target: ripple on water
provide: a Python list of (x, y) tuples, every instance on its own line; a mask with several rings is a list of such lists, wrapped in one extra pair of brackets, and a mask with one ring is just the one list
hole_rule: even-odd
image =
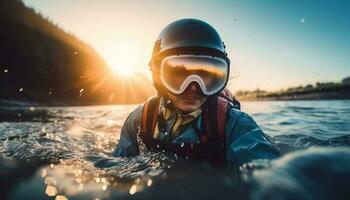
[[(46, 191), (59, 199), (80, 196), (81, 199), (92, 197), (102, 199), (110, 197), (116, 190), (119, 196), (128, 195), (137, 196), (138, 193), (156, 184), (156, 177), (165, 176), (168, 168), (173, 166), (175, 160), (167, 154), (142, 151), (142, 155), (131, 158), (113, 158), (112, 153), (118, 140), (122, 123), (127, 115), (136, 106), (103, 106), (81, 107), (41, 107), (37, 106), (33, 109), (18, 106), (14, 109), (8, 109), (4, 112), (0, 112), (0, 161), (5, 159), (4, 163), (11, 162), (7, 160), (19, 160), (21, 164), (15, 164), (8, 168), (0, 165), (0, 174), (7, 169), (15, 174), (19, 173), (24, 168), (34, 171), (26, 174), (36, 173), (37, 169), (41, 167), (35, 180), (40, 182), (42, 187), (39, 191)], [(267, 134), (272, 136), (272, 140), (281, 150), (283, 154), (297, 150), (301, 150), (316, 146), (350, 146), (349, 104), (335, 101), (330, 105), (325, 102), (270, 102), (243, 104), (243, 110), (253, 114), (254, 118)], [(26, 185), (28, 186), (41, 185), (35, 182)], [(219, 185), (223, 183), (216, 179), (214, 181)], [(232, 189), (223, 184), (223, 189)], [(43, 198), (47, 198), (47, 194), (43, 193)], [(186, 191), (180, 194), (189, 195)], [(41, 163), (35, 166), (34, 162)], [(6, 110), (2, 107), (0, 111)]]

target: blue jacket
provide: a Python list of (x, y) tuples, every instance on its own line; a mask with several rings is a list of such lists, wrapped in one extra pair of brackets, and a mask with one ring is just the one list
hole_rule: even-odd
[[(228, 112), (229, 115), (226, 126), (226, 157), (228, 165), (236, 166), (257, 159), (270, 159), (278, 157), (279, 153), (266, 136), (254, 120), (254, 119), (247, 114), (232, 107)], [(138, 127), (141, 125), (142, 111), (143, 106), (138, 106), (128, 117), (124, 123), (121, 132), (120, 140), (119, 141), (114, 152), (114, 156), (118, 157), (119, 156), (124, 157), (135, 156), (139, 153), (138, 148), (137, 135)], [(197, 135), (191, 126), (189, 126), (181, 132), (171, 143), (189, 143), (196, 144), (199, 140)], [(201, 127), (202, 120), (197, 120), (198, 127)], [(162, 138), (160, 134), (160, 141)]]

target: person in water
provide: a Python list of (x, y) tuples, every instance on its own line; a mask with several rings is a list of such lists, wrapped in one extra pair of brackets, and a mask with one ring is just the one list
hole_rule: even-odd
[(225, 46), (216, 30), (206, 22), (195, 19), (183, 19), (171, 23), (163, 29), (155, 43), (151, 60), (149, 66), (152, 73), (153, 82), (158, 94), (134, 110), (127, 118), (122, 128), (120, 139), (114, 152), (114, 156), (121, 157), (137, 156), (141, 150), (137, 138), (141, 138), (148, 150), (159, 150), (173, 153), (177, 157), (214, 163), (225, 163), (233, 166), (237, 166), (255, 159), (267, 159), (276, 158), (279, 154), (270, 141), (252, 117), (240, 110), (240, 104), (225, 87), (228, 81), (230, 69), (230, 61), (225, 50)]

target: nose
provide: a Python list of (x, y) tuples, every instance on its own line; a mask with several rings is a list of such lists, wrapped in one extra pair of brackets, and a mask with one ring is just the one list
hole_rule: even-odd
[(187, 87), (186, 91), (193, 94), (198, 93), (202, 92), (201, 91), (201, 89), (199, 85), (197, 84), (199, 83), (192, 82), (194, 83), (189, 83), (191, 84)]
[(197, 87), (199, 86), (194, 83), (192, 83), (189, 85), (189, 89), (192, 91), (196, 91), (198, 88)]

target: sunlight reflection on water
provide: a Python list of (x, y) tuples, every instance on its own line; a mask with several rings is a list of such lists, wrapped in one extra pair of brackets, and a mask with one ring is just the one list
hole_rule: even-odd
[[(139, 156), (131, 158), (114, 158), (112, 153), (118, 140), (122, 125), (127, 116), (137, 105), (122, 106), (60, 107), (36, 107), (32, 110), (28, 107), (0, 108), (0, 119), (10, 119), (6, 121), (0, 121), (0, 143), (0, 153), (3, 158), (30, 161), (41, 160), (48, 164), (43, 166), (36, 173), (35, 177), (40, 178), (41, 182), (45, 187), (42, 191), (48, 196), (53, 196), (57, 199), (68, 199), (78, 196), (83, 200), (86, 194), (91, 196), (89, 198), (103, 199), (122, 195), (134, 195), (154, 185), (155, 178), (162, 177), (167, 169), (172, 167), (175, 161), (162, 153), (154, 153), (146, 152)], [(350, 107), (349, 101), (297, 101), (295, 102), (242, 102), (242, 110), (252, 115), (258, 123), (284, 153), (317, 145), (330, 146), (350, 145), (349, 135), (350, 129)]]

